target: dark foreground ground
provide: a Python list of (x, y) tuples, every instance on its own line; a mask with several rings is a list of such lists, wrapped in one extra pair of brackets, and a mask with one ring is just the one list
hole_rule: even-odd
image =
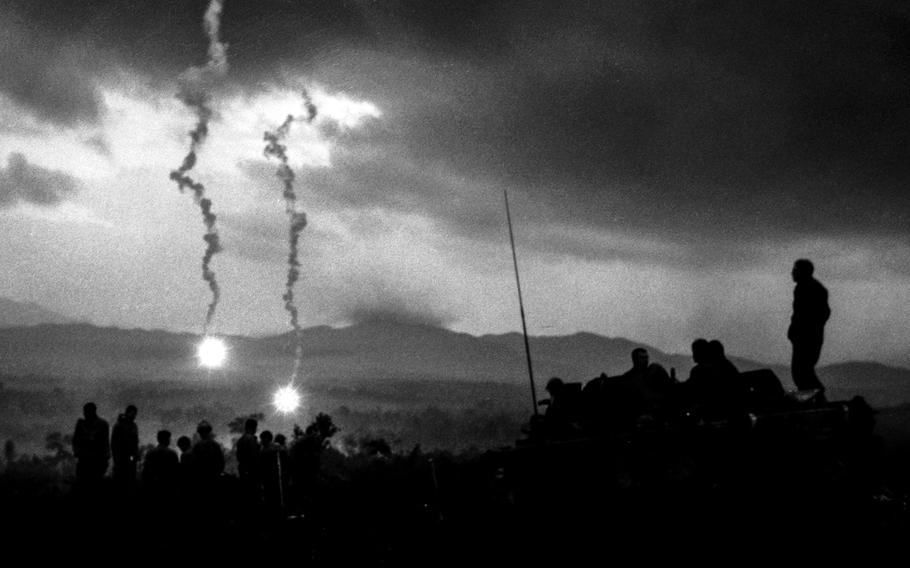
[(476, 563), (508, 565), (570, 565), (579, 562), (602, 564), (622, 558), (645, 561), (712, 560), (732, 564), (760, 558), (777, 561), (819, 558), (848, 548), (873, 552), (904, 545), (910, 532), (904, 476), (883, 456), (876, 436), (831, 439), (826, 437), (748, 438), (719, 429), (694, 435), (642, 431), (631, 437), (563, 441), (474, 454), (376, 454), (345, 457), (327, 450), (321, 455), (318, 471), (291, 477), (284, 491), (285, 508), (245, 502), (238, 479), (227, 474), (206, 489), (184, 484), (156, 496), (140, 485), (119, 488), (109, 477), (94, 492), (83, 491), (60, 464), (19, 463), (7, 468), (0, 479), (4, 549), (39, 558), (58, 556), (67, 561), (99, 562), (164, 559), (231, 564), (271, 560), (309, 565), (468, 565)]

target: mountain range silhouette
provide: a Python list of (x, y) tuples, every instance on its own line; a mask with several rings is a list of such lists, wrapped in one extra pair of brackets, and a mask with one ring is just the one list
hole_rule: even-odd
[[(527, 370), (521, 334), (516, 333), (476, 336), (435, 327), (397, 321), (372, 320), (342, 328), (319, 326), (304, 329), (301, 336), (304, 356), (300, 375), (308, 380), (336, 383), (397, 380), (487, 382), (527, 385)], [(158, 330), (126, 329), (80, 324), (43, 324), (0, 329), (0, 375), (49, 377), (66, 383), (105, 380), (191, 382), (197, 380), (201, 372), (194, 355), (199, 336)], [(676, 369), (678, 379), (685, 380), (693, 363), (689, 354), (669, 354), (650, 346), (624, 338), (610, 338), (591, 333), (580, 333), (564, 336), (534, 336), (530, 340), (536, 383), (540, 390), (550, 377), (558, 376), (567, 381), (585, 382), (604, 372), (611, 377), (629, 369), (631, 349), (642, 346), (651, 352), (651, 360)], [(819, 375), (834, 399), (864, 395), (872, 406), (885, 407), (910, 402), (910, 370), (871, 362), (848, 362), (819, 367)], [(294, 348), (294, 333), (262, 337), (228, 336), (229, 362), (224, 368), (213, 371), (223, 384), (242, 384), (266, 380), (279, 381), (291, 371)], [(787, 367), (730, 356), (741, 371), (762, 368), (773, 369), (787, 390), (794, 390)]]

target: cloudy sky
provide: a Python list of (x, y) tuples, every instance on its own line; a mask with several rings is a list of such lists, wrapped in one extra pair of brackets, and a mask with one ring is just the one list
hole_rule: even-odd
[[(227, 72), (204, 83), (213, 114), (191, 175), (206, 188), (224, 249), (211, 262), (222, 292), (211, 328), (216, 332), (262, 334), (290, 329), (282, 298), (287, 273), (288, 226), (275, 159), (265, 157), (263, 135), (290, 115), (305, 117), (304, 89), (318, 109), (314, 122), (293, 121), (286, 143), (300, 208), (310, 220), (300, 239), (301, 278), (295, 289), (302, 325), (341, 325), (381, 315), (478, 334), (520, 329), (503, 199), (509, 192), (530, 333), (564, 334), (582, 330), (643, 341), (668, 351), (685, 352), (694, 337), (718, 337), (735, 353), (768, 361), (787, 360), (792, 260), (808, 256), (831, 294), (833, 313), (822, 363), (850, 359), (910, 363), (910, 6), (903, 2), (664, 2), (659, 0), (563, 2), (224, 0), (219, 39), (227, 45)], [(190, 68), (206, 66), (210, 41), (202, 26), (208, 0), (4, 0), (0, 13), (0, 296), (34, 303), (99, 324), (200, 331), (211, 296), (201, 274), (204, 229), (199, 207), (168, 178), (186, 156), (197, 116), (177, 96)]]

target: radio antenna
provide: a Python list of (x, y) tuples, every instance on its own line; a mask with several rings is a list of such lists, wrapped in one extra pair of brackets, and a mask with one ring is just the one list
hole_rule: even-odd
[(533, 408), (535, 418), (539, 415), (530, 349), (526, 323), (526, 318), (523, 303), (517, 260), (514, 237), (509, 205), (507, 190), (504, 190), (505, 203), (511, 248), (517, 288), (524, 342)]

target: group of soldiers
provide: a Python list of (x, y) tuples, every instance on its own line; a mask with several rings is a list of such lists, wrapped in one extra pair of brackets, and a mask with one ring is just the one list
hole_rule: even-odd
[(697, 339), (691, 346), (695, 364), (687, 381), (681, 383), (675, 376), (675, 369), (669, 372), (660, 364), (651, 362), (648, 351), (642, 347), (632, 350), (632, 368), (615, 378), (602, 374), (584, 384), (568, 383), (557, 377), (548, 380), (546, 390), (550, 396), (547, 411), (538, 423), (546, 436), (554, 438), (569, 438), (583, 433), (596, 434), (619, 432), (633, 428), (640, 420), (663, 421), (683, 414), (694, 415), (707, 420), (722, 420), (746, 409), (750, 393), (750, 386), (747, 380), (741, 380), (739, 370), (727, 359), (722, 343), (716, 340)]
[[(109, 423), (98, 415), (96, 404), (89, 402), (83, 406), (83, 417), (77, 421), (72, 444), (77, 463), (77, 480), (79, 487), (89, 494), (97, 492), (113, 460), (112, 479), (114, 487), (123, 492), (129, 492), (137, 485), (140, 460), (142, 488), (150, 499), (171, 498), (182, 486), (198, 496), (215, 490), (225, 468), (225, 458), (223, 446), (215, 440), (211, 424), (204, 420), (196, 428), (195, 441), (184, 435), (177, 440), (180, 456), (171, 446), (172, 432), (163, 429), (157, 433), (157, 446), (148, 450), (142, 456), (136, 419), (138, 411), (135, 405), (129, 405), (110, 430)], [(238, 440), (237, 453), (240, 477), (247, 489), (247, 496), (253, 500), (281, 501), (279, 481), (280, 462), (286, 461), (285, 437), (265, 431), (256, 439), (257, 422), (251, 419), (246, 422), (246, 433)]]
[(113, 461), (112, 478), (116, 484), (122, 487), (131, 487), (137, 480), (137, 472), (142, 459), (142, 478), (144, 483), (153, 486), (168, 483), (181, 475), (204, 480), (218, 477), (224, 469), (224, 456), (222, 447), (214, 438), (212, 427), (205, 419), (197, 426), (195, 443), (187, 436), (181, 436), (176, 443), (182, 455), (170, 447), (172, 435), (167, 429), (157, 432), (157, 446), (145, 453), (144, 460), (141, 454), (137, 420), (138, 408), (131, 404), (119, 416), (112, 430), (107, 422), (98, 415), (96, 403), (88, 402), (83, 407), (83, 417), (78, 419), (72, 440), (74, 455), (77, 460), (77, 479), (81, 485), (89, 487), (98, 485)]
[(288, 454), (286, 447), (286, 437), (282, 434), (274, 435), (268, 430), (262, 431), (257, 439), (258, 421), (249, 417), (244, 423), (244, 433), (238, 440), (236, 450), (239, 477), (244, 504), (248, 507), (254, 507), (261, 503), (265, 506), (268, 512), (275, 512), (284, 506), (287, 498), (286, 494), (290, 483), (290, 474)]
[[(752, 408), (763, 394), (783, 395), (783, 388), (770, 370), (742, 374), (726, 356), (723, 344), (719, 341), (699, 338), (692, 343), (692, 357), (695, 364), (686, 382), (677, 381), (674, 368), (668, 373), (662, 365), (650, 362), (647, 349), (637, 348), (632, 351), (632, 368), (620, 376), (608, 377), (604, 374), (586, 383), (567, 383), (557, 377), (551, 378), (546, 387), (549, 397), (546, 415), (535, 419), (532, 428), (546, 437), (563, 439), (583, 434), (598, 434), (628, 430), (641, 421), (662, 421), (683, 416), (710, 421), (727, 419), (743, 415)], [(830, 316), (827, 289), (813, 277), (814, 266), (808, 259), (799, 259), (794, 264), (791, 274), (795, 283), (792, 318), (786, 335), (793, 346), (791, 370), (793, 381), (798, 390), (810, 393), (814, 402), (825, 403), (824, 389), (815, 372), (823, 341), (825, 324)]]
[(138, 411), (137, 406), (129, 405), (124, 413), (120, 414), (112, 432), (107, 421), (98, 415), (96, 403), (88, 402), (83, 407), (83, 417), (77, 421), (72, 442), (74, 454), (77, 460), (77, 479), (83, 487), (95, 487), (106, 474), (112, 457), (114, 462), (113, 477), (120, 483), (126, 484), (135, 479), (139, 457), (139, 444), (138, 427), (135, 421)]

